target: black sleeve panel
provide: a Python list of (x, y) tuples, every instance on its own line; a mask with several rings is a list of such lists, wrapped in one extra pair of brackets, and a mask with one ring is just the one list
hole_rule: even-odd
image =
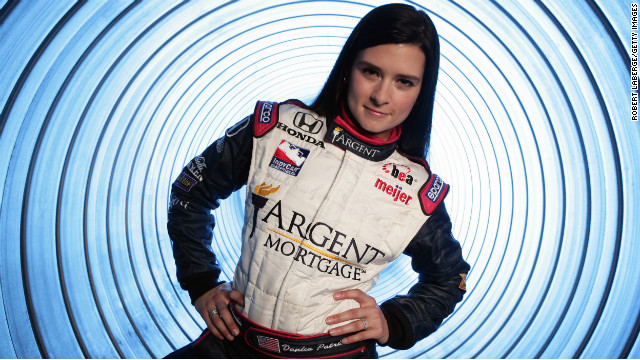
[(419, 280), (409, 291), (407, 295), (399, 295), (386, 301), (380, 306), (388, 322), (390, 335), (387, 345), (397, 349), (407, 349), (436, 330), (445, 318), (452, 313), (457, 303), (461, 301), (465, 292), (464, 279), (461, 275), (469, 273), (470, 267), (463, 259), (460, 246), (451, 233), (451, 221), (443, 203), (441, 203), (421, 228), (405, 250), (405, 254), (411, 256), (413, 269), (419, 274)]
[(219, 200), (227, 198), (232, 192), (241, 188), (247, 181), (251, 160), (253, 143), (251, 118), (247, 117), (226, 131), (225, 135), (212, 144), (200, 155), (191, 160), (184, 168), (171, 187), (171, 195), (168, 213), (168, 232), (172, 242), (173, 253), (177, 269), (177, 277), (182, 288), (188, 290), (192, 302), (207, 291), (221, 283), (219, 277), (221, 271), (211, 247), (212, 234), (215, 223), (211, 211), (219, 207)]

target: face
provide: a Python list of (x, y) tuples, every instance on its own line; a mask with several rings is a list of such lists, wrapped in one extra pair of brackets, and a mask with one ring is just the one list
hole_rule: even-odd
[(349, 109), (357, 122), (364, 130), (375, 136), (384, 140), (388, 139), (392, 129), (403, 122), (409, 115), (418, 97), (421, 88), (426, 58), (424, 53), (418, 46), (411, 44), (384, 44), (364, 49), (357, 55), (351, 70), (351, 77), (347, 97)]

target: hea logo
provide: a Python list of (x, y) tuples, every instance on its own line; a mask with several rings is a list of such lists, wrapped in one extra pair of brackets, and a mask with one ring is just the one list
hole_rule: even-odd
[(403, 165), (396, 164), (390, 163), (386, 163), (388, 164), (384, 164), (382, 168), (385, 173), (390, 173), (393, 177), (410, 185), (414, 182), (413, 176), (408, 174), (411, 172), (411, 168), (407, 166)]

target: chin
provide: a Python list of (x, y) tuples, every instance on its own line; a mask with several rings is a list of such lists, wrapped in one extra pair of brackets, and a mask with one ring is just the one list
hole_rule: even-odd
[(384, 129), (380, 129), (374, 126), (364, 126), (360, 125), (361, 128), (366, 132), (372, 135), (374, 135), (383, 131), (384, 131)]

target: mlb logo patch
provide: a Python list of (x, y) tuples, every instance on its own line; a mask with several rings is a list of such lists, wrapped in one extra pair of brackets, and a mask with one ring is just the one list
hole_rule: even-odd
[(297, 176), (302, 166), (306, 160), (310, 152), (311, 151), (290, 143), (286, 140), (282, 140), (275, 153), (269, 165), (271, 167), (292, 176)]

